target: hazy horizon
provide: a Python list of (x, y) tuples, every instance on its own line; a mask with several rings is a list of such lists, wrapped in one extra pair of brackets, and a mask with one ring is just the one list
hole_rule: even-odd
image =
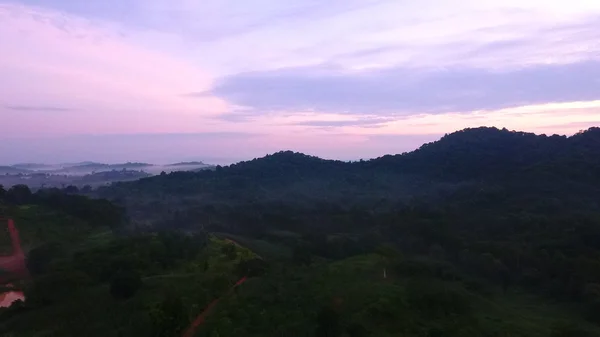
[[(123, 160), (104, 160), (92, 159), (68, 160), (58, 162), (30, 161), (26, 161), (6, 163), (0, 162), (0, 166), (9, 166), (23, 164), (63, 165), (84, 163), (89, 162), (94, 163), (114, 165), (130, 163), (143, 163), (158, 166), (163, 166), (187, 162), (200, 162), (210, 165), (227, 165), (262, 157), (282, 151), (296, 151), (291, 149), (280, 149), (245, 157), (232, 158), (203, 156), (193, 156), (185, 155), (179, 158), (173, 157), (173, 160), (167, 161), (157, 161), (138, 159), (128, 159), (125, 156)], [(297, 151), (305, 154), (319, 157), (323, 159), (327, 159), (347, 161), (353, 161), (374, 159), (387, 154), (399, 154), (416, 150), (421, 146), (427, 143), (439, 140), (444, 135), (429, 135), (423, 138), (423, 143), (413, 144), (404, 143), (404, 145), (410, 145), (410, 147), (400, 145), (399, 148), (405, 147), (403, 151), (389, 152), (383, 152), (373, 156), (353, 157), (349, 157), (320, 155), (316, 153)], [(562, 134), (550, 132), (538, 132), (534, 134), (548, 136), (557, 135), (569, 137), (578, 132), (587, 130), (588, 128), (567, 134)], [(599, 126), (593, 125), (589, 127), (597, 127)], [(523, 131), (521, 130), (509, 130), (512, 131)]]
[(191, 162), (201, 162), (208, 165), (227, 165), (241, 161), (247, 160), (249, 159), (222, 158), (206, 157), (206, 159), (196, 159), (178, 160), (163, 162), (137, 161), (138, 160), (110, 161), (106, 161), (90, 159), (82, 160), (52, 161), (32, 161), (10, 162), (0, 162), (0, 166), (37, 165), (54, 166), (67, 165), (65, 166), (84, 164), (90, 163), (110, 165), (118, 165), (130, 163), (138, 163), (147, 164), (155, 166), (163, 166)]
[(72, 0), (0, 0), (0, 39), (6, 47), (0, 58), (0, 163), (97, 161), (111, 163), (135, 161), (161, 164), (195, 160), (223, 164), (258, 157), (281, 150), (292, 150), (331, 159), (353, 160), (412, 150), (447, 133), (469, 127), (492, 126), (528, 132), (569, 135), (600, 123), (600, 1), (582, 0), (564, 1), (468, 0), (427, 0), (416, 3), (392, 0), (303, 1), (261, 0), (238, 1), (228, 0), (108, 0), (99, 2)]

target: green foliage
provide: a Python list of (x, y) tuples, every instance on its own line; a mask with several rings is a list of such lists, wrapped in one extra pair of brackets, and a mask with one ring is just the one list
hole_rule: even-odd
[[(409, 275), (391, 273), (385, 281), (381, 276), (381, 268), (385, 263), (378, 255), (356, 257), (336, 262), (318, 263), (299, 270), (284, 265), (274, 267), (260, 279), (252, 280), (242, 286), (236, 295), (224, 298), (207, 320), (206, 324), (196, 336), (227, 335), (258, 336), (279, 336), (286, 333), (299, 336), (331, 335), (336, 336), (437, 336), (473, 337), (487, 336), (548, 337), (551, 332), (551, 321), (570, 317), (567, 311), (549, 311), (539, 302), (527, 302), (512, 295), (497, 293), (484, 297), (467, 289), (462, 282), (439, 278), (434, 275), (413, 277)], [(426, 265), (417, 269), (428, 269), (429, 261), (413, 260), (412, 264), (422, 263)], [(233, 322), (232, 330), (223, 330)], [(578, 324), (585, 326), (585, 322), (574, 320)]]
[(401, 253), (392, 245), (388, 244), (381, 244), (383, 245), (379, 245), (376, 249), (376, 253), (388, 259), (398, 259), (401, 257)]
[[(533, 337), (598, 335), (598, 328), (584, 319), (597, 324), (600, 299), (600, 204), (600, 129), (594, 128), (571, 137), (543, 136), (492, 128), (479, 128), (453, 133), (414, 152), (351, 163), (325, 160), (291, 152), (280, 152), (267, 157), (202, 172), (173, 173), (99, 189), (93, 193), (127, 206), (135, 228), (145, 233), (107, 239), (93, 245), (91, 239), (62, 251), (45, 245), (33, 250), (28, 262), (36, 272), (28, 290), (32, 308), (0, 324), (19, 336), (41, 335), (88, 336), (141, 335), (180, 335), (186, 323), (215, 298), (222, 298), (199, 331), (197, 336), (356, 336)], [(24, 190), (13, 192), (8, 207), (23, 225), (25, 242), (40, 242), (40, 238), (62, 244), (107, 225), (124, 226), (128, 220), (124, 210), (105, 200), (94, 200), (63, 191), (45, 190), (29, 196)], [(106, 296), (111, 281), (128, 271), (138, 273), (145, 284), (125, 302)], [(255, 254), (225, 240), (208, 239), (205, 231), (213, 231), (253, 250)], [(74, 314), (84, 316), (75, 326), (56, 326)], [(47, 219), (49, 214), (62, 218), (29, 228), (32, 219)], [(227, 289), (242, 276), (252, 277), (230, 294)], [(175, 233), (174, 228), (199, 235)], [(27, 206), (18, 204), (28, 198)]]
[(28, 186), (24, 185), (15, 185), (9, 189), (5, 194), (5, 199), (7, 203), (11, 204), (20, 205), (24, 205), (30, 203), (33, 199), (33, 195)]
[(138, 290), (142, 285), (142, 281), (139, 274), (131, 271), (121, 271), (113, 277), (110, 286), (110, 293), (114, 298), (119, 299), (126, 299), (132, 297)]
[(317, 325), (315, 333), (315, 337), (336, 337), (341, 336), (342, 332), (342, 328), (339, 315), (335, 309), (330, 306), (325, 306), (327, 307), (322, 308), (317, 315)]
[(297, 245), (294, 249), (292, 255), (292, 260), (294, 264), (301, 266), (307, 266), (311, 264), (312, 260), (312, 258), (309, 247), (305, 245)]
[(259, 258), (251, 258), (253, 259), (241, 260), (237, 265), (237, 274), (241, 277), (245, 276), (250, 277), (256, 277), (264, 275), (268, 269), (268, 265), (263, 259)]
[(152, 324), (152, 336), (159, 337), (169, 337), (180, 336), (182, 331), (184, 330), (189, 323), (187, 316), (187, 309), (179, 296), (175, 295), (165, 297), (151, 312)]
[(3, 204), (5, 201), (6, 195), (6, 191), (3, 185), (1, 183), (0, 185), (0, 204)]
[(30, 287), (26, 292), (27, 302), (36, 305), (51, 305), (62, 301), (67, 297), (71, 296), (78, 291), (93, 284), (93, 280), (83, 272), (71, 270), (67, 271), (57, 271), (45, 274), (34, 279)]
[(592, 337), (593, 335), (591, 332), (583, 328), (572, 323), (567, 323), (561, 322), (563, 323), (556, 324), (553, 328), (550, 337)]
[[(107, 226), (98, 227), (92, 226), (87, 220), (78, 218), (56, 209), (43, 205), (31, 205), (15, 206), (11, 205), (4, 208), (0, 207), (0, 214), (5, 213), (7, 217), (14, 219), (17, 228), (19, 232), (23, 248), (27, 251), (31, 250), (32, 254), (37, 254), (33, 251), (39, 246), (53, 246), (58, 250), (54, 252), (46, 251), (54, 258), (64, 248), (75, 245), (83, 240), (92, 233), (102, 231), (109, 231)], [(8, 236), (4, 237), (0, 235), (0, 239), (5, 239), (0, 242), (1, 248), (10, 249), (10, 242)]]
[(359, 323), (352, 323), (347, 329), (347, 331), (348, 337), (368, 337), (369, 333), (368, 329), (361, 324)]
[(234, 244), (232, 243), (228, 243), (225, 245), (223, 245), (222, 250), (223, 253), (230, 259), (235, 259), (236, 255), (236, 249)]
[(419, 311), (422, 315), (430, 317), (434, 319), (444, 318), (456, 315), (470, 315), (472, 311), (471, 303), (465, 295), (452, 288), (447, 284), (440, 282), (433, 282), (429, 279), (417, 279), (411, 281), (407, 286), (407, 304), (414, 310)]
[(108, 226), (114, 229), (121, 227), (126, 221), (125, 210), (104, 199), (91, 199), (85, 196), (70, 194), (76, 192), (67, 190), (63, 191), (58, 189), (42, 189), (36, 193), (33, 199), (35, 203), (49, 207), (56, 210), (59, 210), (73, 216), (86, 221), (95, 226)]
[[(30, 284), (25, 283), (27, 301), (22, 311), (4, 314), (0, 309), (0, 335), (9, 331), (16, 336), (44, 336), (48, 335), (101, 337), (112, 336), (179, 336), (189, 323), (191, 318), (201, 312), (213, 299), (223, 295), (237, 279), (236, 268), (240, 261), (238, 257), (232, 261), (221, 253), (223, 241), (181, 233), (172, 232), (119, 238), (114, 237), (99, 244), (92, 240), (90, 246), (77, 245), (75, 250), (68, 249), (46, 265), (43, 273), (35, 274)], [(248, 256), (243, 248), (238, 248), (238, 256)], [(208, 262), (208, 269), (203, 267)]]
[(29, 272), (34, 276), (41, 275), (47, 272), (49, 268), (52, 261), (65, 256), (66, 252), (64, 246), (58, 243), (45, 243), (35, 248), (31, 249), (27, 255), (26, 261)]

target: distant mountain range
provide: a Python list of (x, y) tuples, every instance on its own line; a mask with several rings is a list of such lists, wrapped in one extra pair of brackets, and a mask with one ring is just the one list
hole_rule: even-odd
[(195, 166), (204, 165), (208, 165), (202, 162), (196, 161), (192, 161), (190, 162), (181, 162), (173, 164), (166, 165), (167, 167), (178, 166), (192, 166), (197, 165)]
[(120, 163), (116, 164), (111, 164), (89, 161), (84, 162), (52, 164), (34, 163), (22, 163), (6, 166), (0, 166), (0, 174), (5, 175), (7, 174), (12, 175), (22, 174), (26, 175), (39, 173), (48, 174), (52, 174), (83, 175), (97, 172), (129, 170), (144, 171), (153, 174), (157, 174), (163, 171), (169, 172), (182, 170), (186, 170), (184, 171), (210, 168), (214, 166), (199, 161), (187, 162), (182, 162), (165, 165), (159, 165), (147, 163), (135, 162)]
[(33, 171), (26, 169), (19, 168), (12, 166), (0, 166), (0, 174), (4, 175), (5, 174), (14, 174), (25, 173), (29, 173), (33, 172)]
[(96, 163), (90, 162), (92, 163), (77, 164), (70, 166), (63, 166), (63, 168), (57, 171), (68, 172), (79, 172), (100, 171), (123, 170), (123, 169), (130, 170), (138, 170), (149, 167), (154, 166), (154, 165), (146, 163), (131, 163), (131, 162), (120, 164), (112, 164)]

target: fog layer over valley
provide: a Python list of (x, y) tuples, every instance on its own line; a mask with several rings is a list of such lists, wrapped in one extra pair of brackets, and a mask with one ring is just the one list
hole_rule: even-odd
[(9, 187), (20, 184), (25, 184), (32, 188), (51, 187), (62, 187), (70, 185), (81, 187), (88, 185), (92, 187), (102, 186), (118, 181), (129, 181), (157, 175), (163, 172), (168, 173), (176, 171), (193, 171), (213, 168), (215, 166), (201, 162), (186, 162), (171, 164), (163, 164), (159, 165), (146, 163), (135, 163), (109, 164), (93, 162), (80, 162), (78, 163), (46, 164), (34, 163), (24, 163), (0, 166), (0, 185)]

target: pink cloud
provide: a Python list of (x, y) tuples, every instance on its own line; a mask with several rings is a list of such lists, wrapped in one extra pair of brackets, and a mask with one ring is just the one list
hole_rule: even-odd
[(22, 6), (0, 5), (0, 38), (5, 46), (0, 64), (0, 104), (7, 106), (55, 106), (70, 110), (68, 112), (46, 111), (16, 111), (0, 106), (3, 122), (14, 133), (47, 133), (51, 131), (63, 134), (87, 132), (122, 132), (126, 124), (131, 130), (148, 131), (157, 131), (157, 126), (162, 126), (166, 132), (174, 128), (202, 130), (202, 124), (199, 119), (224, 112), (228, 105), (219, 98), (207, 96), (196, 100), (190, 100), (180, 96), (182, 92), (210, 88), (213, 79), (201, 69), (177, 56), (139, 46), (135, 40), (135, 31), (130, 38), (118, 34), (118, 27), (91, 21), (61, 13)]

